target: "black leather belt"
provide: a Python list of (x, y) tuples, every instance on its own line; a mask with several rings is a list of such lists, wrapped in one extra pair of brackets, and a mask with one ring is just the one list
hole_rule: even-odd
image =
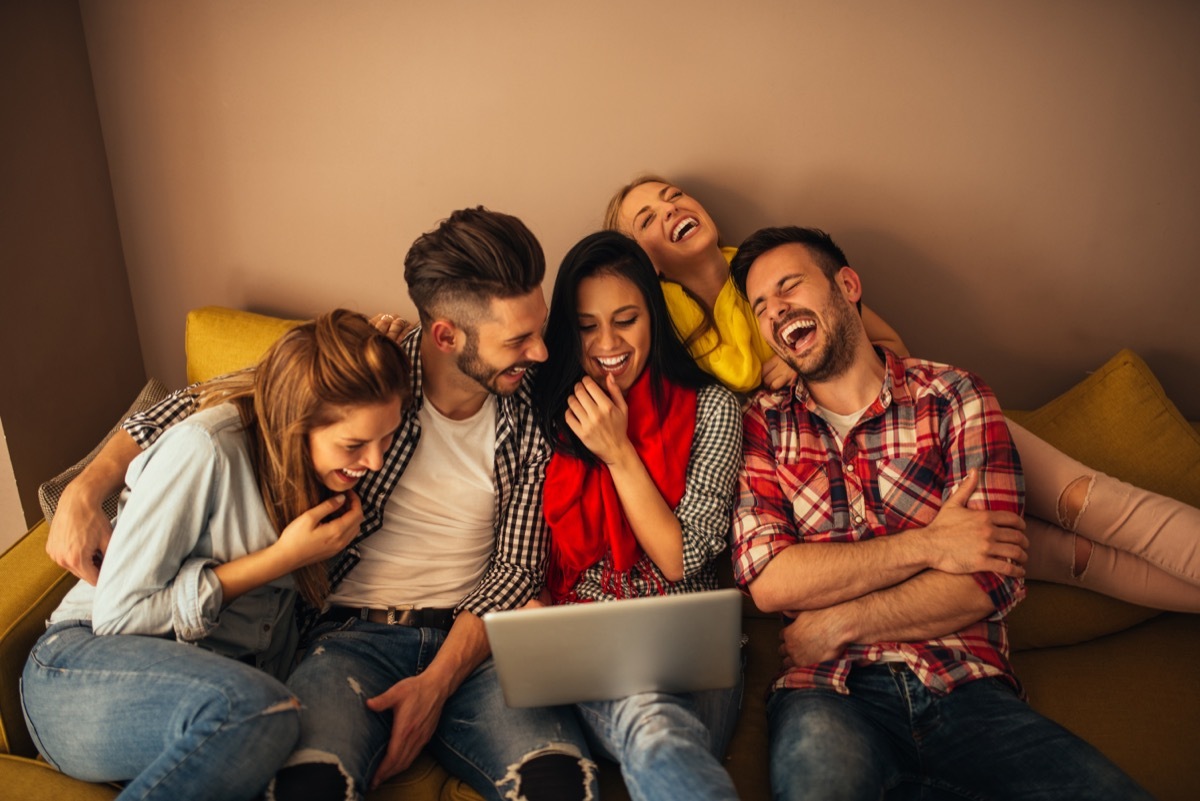
[(451, 608), (427, 608), (393, 607), (385, 609), (377, 609), (362, 607), (333, 606), (321, 617), (321, 621), (343, 622), (350, 619), (359, 619), (382, 624), (434, 628), (449, 632), (453, 623), (455, 610)]

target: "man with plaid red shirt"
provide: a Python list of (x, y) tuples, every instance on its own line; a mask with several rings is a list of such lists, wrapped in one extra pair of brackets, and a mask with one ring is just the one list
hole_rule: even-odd
[(731, 265), (734, 283), (750, 302), (765, 340), (799, 376), (790, 386), (754, 397), (744, 419), (745, 458), (734, 525), (734, 576), (760, 608), (787, 616), (780, 647), (783, 666), (768, 704), (772, 788), (776, 799), (878, 799), (889, 790), (930, 788), (976, 798), (1119, 799), (1150, 797), (1094, 748), (1027, 706), (1009, 661), (1006, 615), (1024, 596), (1023, 487), (1019, 459), (994, 395), (978, 377), (953, 367), (897, 356), (868, 342), (859, 311), (862, 282), (828, 234), (810, 228), (765, 228), (744, 241)]

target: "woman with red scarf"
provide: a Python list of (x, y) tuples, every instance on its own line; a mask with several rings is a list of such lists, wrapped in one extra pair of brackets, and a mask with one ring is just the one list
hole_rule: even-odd
[[(727, 546), (737, 471), (741, 462), (740, 413), (736, 397), (697, 366), (675, 334), (651, 261), (634, 241), (614, 231), (588, 235), (567, 254), (557, 275), (545, 337), (551, 348), (550, 359), (539, 369), (535, 385), (538, 406), (554, 454), (547, 470), (544, 505), (551, 543), (546, 585), (554, 603), (576, 603), (717, 589), (715, 561)], [(598, 752), (617, 761), (633, 799), (736, 799), (733, 783), (720, 763), (740, 705), (741, 685), (732, 689), (684, 694), (644, 693), (619, 700), (577, 704), (581, 720)]]

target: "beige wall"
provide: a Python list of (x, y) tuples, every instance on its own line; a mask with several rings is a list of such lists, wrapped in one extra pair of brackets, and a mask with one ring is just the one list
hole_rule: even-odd
[[(135, 323), (79, 8), (70, 0), (12, 0), (0, 4), (0, 242), (0, 413), (12, 470), (26, 525), (42, 518), (36, 495), (38, 484), (75, 462), (96, 444), (135, 396), (145, 377)], [(3, 520), (0, 541), (11, 533), (12, 518)]]
[(480, 203), (521, 216), (542, 240), (553, 265), (575, 239), (596, 227), (609, 192), (635, 173), (650, 169), (672, 175), (706, 202), (731, 242), (763, 224), (799, 222), (831, 229), (865, 278), (868, 298), (920, 354), (980, 371), (1012, 408), (1040, 404), (1126, 345), (1146, 358), (1189, 418), (1200, 418), (1197, 254), (1200, 250), (1200, 94), (1200, 4), (1133, 0), (1039, 2), (692, 2), (683, 6), (640, 2), (259, 2), (82, 0), (82, 12), (147, 372), (173, 384), (183, 381), (180, 329), (187, 308), (212, 303), (299, 315), (337, 306), (410, 312), (400, 270), (411, 240), (456, 207)]
[(0, 418), (0, 553), (2, 553), (21, 537), (28, 524), (20, 500), (16, 480), (3, 430), (3, 422)]

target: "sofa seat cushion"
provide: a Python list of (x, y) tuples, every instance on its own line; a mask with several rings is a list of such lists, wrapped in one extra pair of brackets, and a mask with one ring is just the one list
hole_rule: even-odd
[(1008, 615), (1011, 651), (1016, 652), (1032, 649), (1062, 646), (1085, 642), (1127, 629), (1160, 614), (1160, 610), (1135, 605), (1082, 588), (1031, 580), (1027, 585), (1027, 597)]
[(70, 778), (43, 762), (0, 753), (0, 772), (3, 776), (3, 797), (25, 801), (108, 801), (118, 796), (120, 790), (112, 785), (91, 784)]
[(1099, 749), (1144, 786), (1156, 799), (1196, 798), (1197, 754), (1200, 749), (1200, 685), (1196, 680), (1195, 667), (1200, 661), (1200, 615), (1166, 613), (1119, 633), (1072, 646), (1024, 651), (1013, 655), (1014, 666), (1035, 709), (1063, 725)]

